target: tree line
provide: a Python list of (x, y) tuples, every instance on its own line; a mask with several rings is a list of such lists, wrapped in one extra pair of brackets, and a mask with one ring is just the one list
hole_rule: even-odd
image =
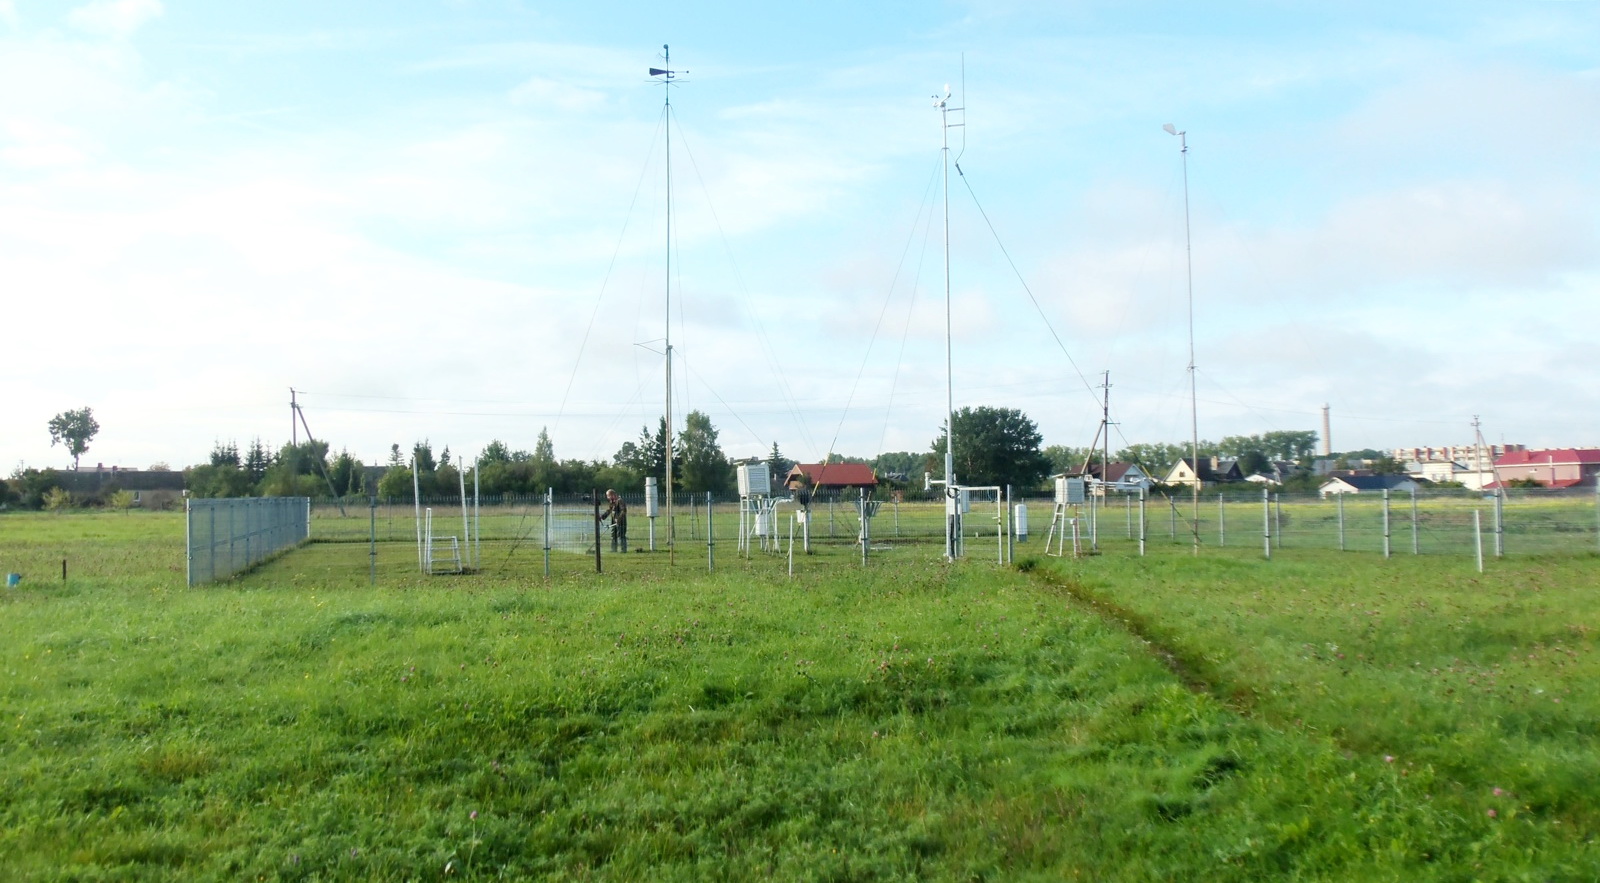
[[(1242, 474), (1249, 475), (1265, 471), (1275, 463), (1286, 462), (1309, 467), (1318, 439), (1317, 433), (1309, 430), (1269, 431), (1263, 434), (1226, 436), (1219, 441), (1202, 439), (1197, 443), (1200, 458), (1219, 457), (1237, 460)], [(1181, 443), (1137, 443), (1113, 449), (1112, 461), (1134, 463), (1155, 479), (1162, 477), (1181, 459), (1191, 458), (1193, 444)], [(1097, 465), (1103, 460), (1102, 450), (1053, 445), (1044, 449), (1045, 455), (1051, 460), (1053, 472), (1079, 472), (1086, 464)]]
[[(665, 420), (653, 431), (643, 426), (637, 440), (626, 442), (607, 460), (558, 459), (547, 430), (541, 429), (532, 451), (516, 449), (496, 438), (473, 461), (452, 453), (448, 447), (436, 453), (429, 440), (416, 441), (408, 451), (395, 442), (386, 462), (371, 468), (345, 450), (332, 457), (326, 442), (312, 441), (285, 445), (273, 454), (258, 439), (242, 452), (233, 442), (216, 444), (207, 463), (184, 470), (190, 494), (202, 497), (268, 496), (367, 497), (411, 500), (414, 490), (424, 498), (457, 495), (464, 483), (487, 495), (542, 493), (548, 488), (565, 495), (612, 487), (626, 491), (642, 489), (645, 477), (665, 475)], [(705, 412), (691, 411), (672, 440), (675, 490), (724, 496), (734, 489), (734, 465), (720, 446), (719, 432)]]
[[(473, 483), (485, 495), (556, 493), (571, 494), (609, 488), (637, 494), (652, 475), (661, 481), (666, 469), (666, 426), (663, 418), (603, 460), (558, 459), (548, 432), (542, 428), (531, 451), (513, 448), (502, 440), (492, 440), (472, 462), (445, 448), (436, 454), (429, 440), (415, 441), (408, 450), (395, 442), (385, 463), (367, 465), (344, 449), (334, 455), (326, 441), (287, 442), (273, 451), (258, 438), (242, 449), (234, 442), (216, 442), (207, 462), (184, 470), (185, 488), (197, 497), (288, 496), (411, 499), (414, 487), (423, 497), (455, 497), (464, 483)], [(951, 461), (962, 484), (1008, 486), (1020, 490), (1045, 488), (1051, 475), (1077, 472), (1100, 463), (1105, 450), (1052, 444), (1045, 448), (1036, 423), (1019, 409), (978, 405), (954, 412), (955, 446)], [(727, 498), (736, 491), (735, 462), (722, 450), (719, 431), (706, 413), (694, 410), (672, 436), (672, 459), (675, 491)], [(1267, 469), (1275, 462), (1298, 462), (1307, 474), (1318, 435), (1313, 431), (1277, 431), (1200, 442), (1199, 455), (1234, 458), (1246, 476)], [(923, 489), (923, 472), (941, 478), (949, 434), (943, 426), (926, 451), (886, 452), (872, 458), (829, 455), (829, 462), (870, 464), (884, 485), (916, 494)], [(1180, 459), (1190, 456), (1190, 445), (1182, 443), (1139, 443), (1116, 448), (1113, 460), (1135, 463), (1157, 482)], [(9, 483), (0, 482), (0, 503), (40, 508), (51, 485), (51, 472), (19, 468)], [(86, 408), (51, 421), (52, 437), (61, 436), (76, 460), (98, 426)], [(777, 482), (795, 465), (774, 442), (765, 459)]]

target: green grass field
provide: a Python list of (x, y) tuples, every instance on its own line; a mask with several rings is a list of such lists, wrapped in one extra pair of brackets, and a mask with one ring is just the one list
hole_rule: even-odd
[(1596, 634), (1600, 560), (1590, 555), (1504, 558), (1480, 576), (1469, 559), (1287, 550), (1268, 563), (1248, 550), (1157, 546), (1142, 560), (1115, 543), (1097, 558), (1028, 560), (1000, 569), (982, 546), (953, 568), (929, 545), (895, 545), (863, 569), (846, 549), (821, 548), (789, 578), (781, 556), (718, 554), (718, 572), (706, 574), (702, 548), (669, 569), (648, 554), (615, 561), (598, 577), (571, 553), (548, 582), (534, 557), (506, 556), (477, 575), (420, 578), (411, 545), (382, 545), (377, 586), (368, 586), (365, 546), (314, 543), (224, 585), (184, 589), (181, 515), (12, 515), (0, 519), (0, 569), (25, 574), (1, 599), (0, 878), (23, 880), (231, 879), (578, 879), (1597, 880)]

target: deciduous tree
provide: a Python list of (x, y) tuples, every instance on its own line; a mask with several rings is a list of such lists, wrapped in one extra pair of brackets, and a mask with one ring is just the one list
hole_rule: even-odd
[(1102, 458), (1099, 450), (1062, 445), (1051, 445), (1042, 449), (1041, 453), (1050, 461), (1050, 474), (1077, 474), (1084, 469), (1086, 463), (1098, 463)]
[[(1126, 446), (1115, 454), (1117, 461), (1136, 463), (1147, 474), (1159, 482), (1180, 459), (1188, 459), (1191, 455), (1191, 444), (1156, 443), (1139, 443)], [(1199, 446), (1201, 456), (1205, 457), (1213, 452), (1214, 446), (1209, 442), (1203, 440)]]
[[(652, 435), (648, 427), (642, 427), (639, 439), (635, 442), (625, 442), (613, 458), (616, 465), (627, 467), (641, 476), (663, 477), (665, 472), (665, 420), (661, 417), (656, 432)], [(680, 471), (682, 464), (681, 445), (674, 455), (675, 476)]]
[(52, 487), (43, 495), (43, 505), (46, 510), (58, 512), (72, 507), (75, 501), (71, 493), (60, 487)]
[(411, 501), (413, 494), (413, 481), (412, 472), (408, 465), (395, 465), (388, 468), (378, 483), (378, 495), (386, 499)]
[(78, 469), (80, 456), (87, 451), (90, 442), (100, 429), (98, 422), (94, 419), (91, 408), (86, 406), (80, 409), (65, 411), (54, 416), (48, 423), (52, 446), (62, 444), (66, 446), (73, 459), (73, 470)]
[[(1018, 409), (981, 406), (976, 408), (962, 408), (954, 414), (955, 445), (953, 458), (956, 477), (962, 484), (1031, 487), (1039, 483), (1048, 472), (1050, 463), (1040, 450), (1041, 436), (1035, 423)], [(950, 434), (944, 431), (933, 443), (933, 456), (941, 465)]]
[(508, 447), (500, 440), (496, 439), (490, 442), (481, 453), (479, 459), (480, 463), (487, 465), (493, 463), (506, 463), (511, 462), (511, 453)]

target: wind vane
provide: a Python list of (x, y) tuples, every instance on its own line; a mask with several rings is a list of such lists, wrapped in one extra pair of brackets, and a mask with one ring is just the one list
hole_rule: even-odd
[[(662, 77), (664, 82), (669, 84), (676, 77), (678, 72), (673, 70), (651, 67), (648, 74), (652, 77)], [(663, 64), (670, 64), (670, 50), (668, 45), (663, 44)], [(687, 70), (682, 73), (688, 73)]]

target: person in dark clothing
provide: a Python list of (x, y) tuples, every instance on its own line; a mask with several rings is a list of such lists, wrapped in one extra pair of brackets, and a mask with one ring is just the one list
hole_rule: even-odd
[(603, 522), (610, 519), (611, 542), (612, 552), (627, 552), (627, 508), (617, 492), (613, 489), (607, 489), (606, 498), (609, 505), (599, 518)]

